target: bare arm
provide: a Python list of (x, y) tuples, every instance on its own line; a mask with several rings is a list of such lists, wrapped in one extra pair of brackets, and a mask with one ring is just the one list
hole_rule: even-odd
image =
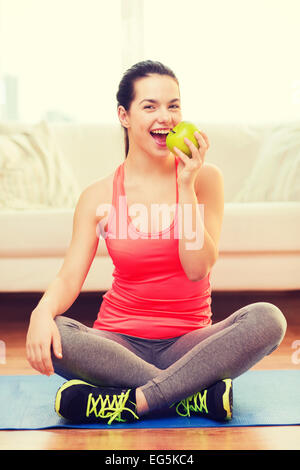
[[(179, 158), (178, 167), (179, 207), (181, 216), (178, 227), (182, 229), (179, 244), (179, 255), (182, 266), (188, 278), (194, 282), (205, 278), (217, 260), (219, 252), (219, 242), (223, 218), (224, 204), (224, 187), (223, 176), (219, 168), (212, 164), (204, 164), (205, 155), (210, 146), (209, 139), (205, 133), (196, 131), (194, 135), (198, 142), (198, 148), (188, 138), (183, 139), (191, 151), (191, 158), (174, 146), (174, 150)], [(189, 227), (187, 236), (185, 232), (185, 226)], [(188, 214), (183, 213), (185, 208), (189, 209)], [(193, 243), (189, 243), (192, 238)]]
[[(183, 219), (182, 224), (182, 236), (179, 242), (179, 254), (182, 266), (190, 280), (195, 281), (201, 280), (208, 274), (218, 258), (218, 248), (223, 216), (223, 182), (221, 173), (216, 167), (210, 166), (206, 166), (199, 171), (203, 173), (198, 178), (196, 191), (191, 185), (186, 186), (182, 185), (179, 192), (179, 201), (182, 208)], [(184, 207), (191, 209), (185, 215)], [(201, 206), (203, 207), (203, 212), (199, 211)], [(188, 226), (189, 230), (185, 231)], [(189, 234), (193, 235), (192, 239)]]
[(51, 357), (51, 346), (56, 357), (62, 357), (62, 352), (60, 337), (54, 318), (63, 313), (74, 303), (80, 292), (96, 253), (99, 240), (96, 231), (97, 220), (96, 218), (95, 189), (92, 185), (83, 191), (77, 203), (74, 214), (72, 238), (62, 266), (54, 280), (50, 284), (34, 310), (32, 311), (26, 340), (26, 346), (27, 358), (32, 367), (44, 374), (49, 375), (54, 372)]

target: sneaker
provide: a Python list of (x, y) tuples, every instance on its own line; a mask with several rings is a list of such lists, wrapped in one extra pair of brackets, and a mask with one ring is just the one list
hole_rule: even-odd
[(87, 423), (106, 422), (110, 425), (113, 421), (122, 422), (133, 421), (140, 418), (136, 415), (135, 390), (131, 389), (104, 388), (92, 385), (80, 380), (75, 379), (66, 382), (59, 389), (56, 395), (55, 404), (55, 410), (58, 415), (73, 422)]
[(188, 417), (195, 415), (201, 414), (209, 418), (219, 421), (227, 421), (232, 419), (233, 395), (232, 379), (224, 379), (206, 389), (196, 393), (189, 397), (180, 401), (177, 405), (175, 403), (170, 406), (176, 406), (176, 413), (181, 416)]

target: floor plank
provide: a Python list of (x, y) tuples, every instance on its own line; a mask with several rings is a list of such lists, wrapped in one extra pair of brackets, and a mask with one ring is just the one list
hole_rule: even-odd
[(219, 450), (299, 450), (300, 426), (281, 426), (269, 427), (213, 428), (189, 429), (153, 429), (125, 430), (74, 430), (70, 429), (22, 431), (0, 431), (0, 450), (13, 450), (113, 450)]

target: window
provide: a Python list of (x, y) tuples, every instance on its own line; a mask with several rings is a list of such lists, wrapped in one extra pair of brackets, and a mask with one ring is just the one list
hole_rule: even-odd
[(300, 4), (299, 0), (80, 0), (0, 0), (0, 116), (5, 119), (35, 122), (40, 119), (86, 122), (118, 122), (115, 96), (122, 73), (135, 62), (145, 59), (160, 60), (173, 69), (180, 81), (184, 118), (199, 121), (238, 121), (291, 120), (300, 117), (300, 65), (298, 48), (300, 43)]
[(0, 105), (2, 109), (2, 118), (27, 122), (37, 122), (41, 117), (51, 121), (108, 122), (117, 120), (115, 96), (121, 73), (122, 59), (120, 47), (121, 41), (121, 0), (106, 1), (98, 0), (1, 0), (0, 7), (0, 68), (5, 95), (0, 93)]
[(179, 78), (183, 103), (183, 111), (187, 119), (222, 121), (241, 121), (288, 120), (300, 117), (300, 66), (299, 55), (300, 33), (299, 23), (300, 13), (300, 0), (151, 0), (144, 2), (144, 56), (160, 60), (170, 66)]

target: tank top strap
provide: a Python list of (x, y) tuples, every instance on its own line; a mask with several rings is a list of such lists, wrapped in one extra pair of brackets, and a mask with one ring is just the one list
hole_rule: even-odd
[[(124, 183), (124, 167), (125, 161), (119, 165), (115, 172), (113, 186), (113, 203), (116, 208), (115, 204), (117, 200), (118, 195), (125, 196)], [(178, 185), (178, 168), (179, 160), (175, 155), (176, 180), (176, 203), (178, 204), (179, 200)]]
[[(109, 218), (109, 225), (113, 233), (124, 234), (120, 236), (123, 237), (125, 232), (124, 231), (131, 227), (130, 220), (128, 216), (127, 199), (125, 192), (124, 183), (124, 167), (125, 161), (119, 165), (115, 171), (113, 182), (113, 192), (112, 201), (113, 209), (111, 215)], [(179, 160), (175, 156), (176, 180), (176, 207), (175, 214), (173, 222), (170, 227), (171, 231), (174, 227), (174, 224), (177, 228), (177, 219), (178, 211), (179, 195), (178, 182), (177, 178), (178, 174), (178, 166)], [(121, 221), (121, 228), (119, 225)], [(142, 234), (144, 232), (138, 232)]]
[(124, 162), (117, 167), (117, 168), (114, 175), (113, 186), (113, 193), (112, 202), (114, 207), (117, 207), (117, 204), (118, 198), (121, 193), (122, 196), (122, 187), (121, 183), (124, 172), (123, 168)]
[(105, 237), (106, 243), (110, 240), (108, 240), (111, 236), (114, 238), (116, 231), (116, 225), (117, 215), (119, 208), (117, 203), (119, 200), (119, 195), (121, 191), (121, 183), (120, 185), (121, 172), (123, 163), (116, 168), (114, 173), (113, 182), (113, 190), (112, 195), (111, 206), (109, 214), (107, 223), (108, 231)]
[[(179, 159), (175, 156), (176, 172), (176, 204), (177, 206), (179, 202), (179, 198), (178, 181), (178, 169)], [(176, 212), (177, 214), (177, 209)]]

